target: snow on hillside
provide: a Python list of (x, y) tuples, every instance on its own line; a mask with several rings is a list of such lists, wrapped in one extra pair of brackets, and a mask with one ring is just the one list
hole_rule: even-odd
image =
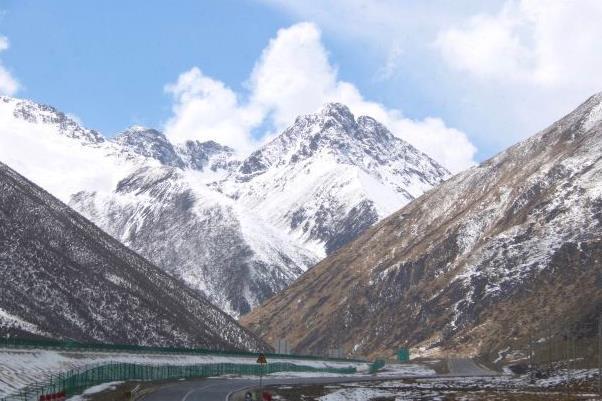
[(81, 190), (94, 191), (110, 191), (123, 175), (135, 168), (136, 161), (118, 157), (119, 147), (107, 141), (95, 131), (82, 128), (72, 119), (50, 107), (39, 105), (33, 102), (5, 97), (0, 98), (0, 160), (48, 190), (63, 201), (68, 201), (71, 195)]
[(109, 194), (79, 192), (71, 201), (72, 206), (129, 247), (136, 250), (171, 273), (183, 279), (191, 286), (204, 292), (212, 302), (234, 317), (249, 310), (275, 291), (282, 289), (310, 265), (317, 262), (317, 258), (295, 241), (257, 217), (233, 200), (195, 181), (197, 172), (188, 170), (183, 171), (172, 167), (143, 168), (122, 180), (117, 188)]

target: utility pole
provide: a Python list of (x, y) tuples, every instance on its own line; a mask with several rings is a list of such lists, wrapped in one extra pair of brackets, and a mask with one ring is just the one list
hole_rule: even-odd
[(601, 313), (598, 319), (598, 392), (602, 397), (602, 315)]
[(529, 330), (529, 361), (530, 379), (530, 383), (533, 384), (534, 382), (533, 361), (533, 342), (532, 333), (530, 329)]
[(548, 345), (547, 349), (548, 353), (547, 360), (547, 364), (550, 368), (552, 364), (553, 353), (552, 346), (553, 348), (553, 343), (551, 326), (550, 321), (549, 319), (546, 320), (547, 334), (547, 345)]
[(566, 350), (565, 348), (566, 354), (565, 352), (566, 358), (566, 387), (567, 399), (570, 395), (570, 333), (568, 329), (566, 331), (565, 340)]
[(260, 399), (263, 399), (263, 386), (262, 382), (263, 368), (263, 364), (260, 364)]

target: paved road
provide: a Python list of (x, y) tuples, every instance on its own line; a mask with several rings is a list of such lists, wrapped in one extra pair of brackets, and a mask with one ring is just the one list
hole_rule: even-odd
[[(167, 385), (141, 399), (142, 401), (226, 401), (230, 393), (249, 387), (258, 387), (258, 380), (245, 378), (238, 379), (234, 378), (228, 379), (215, 378), (211, 379), (202, 379)], [(348, 377), (322, 377), (308, 378), (304, 377), (290, 378), (269, 378), (263, 380), (265, 385), (282, 385), (320, 384), (350, 382), (394, 380), (409, 377), (404, 375), (392, 376), (355, 375)], [(448, 365), (450, 372), (445, 377), (458, 376), (486, 376), (497, 375), (500, 374), (480, 366), (470, 359), (448, 359)], [(424, 376), (430, 378), (434, 376)]]
[[(258, 379), (222, 379), (216, 378), (184, 382), (177, 384), (168, 385), (142, 398), (140, 401), (225, 401), (230, 393), (236, 391), (249, 387), (258, 387)], [(350, 382), (381, 380), (393, 380), (403, 378), (403, 376), (395, 377), (359, 376), (356, 375), (351, 377), (325, 377), (307, 378), (303, 377), (291, 378), (275, 378), (263, 379), (266, 385), (280, 384), (285, 385), (314, 384), (320, 384)]]
[(484, 376), (499, 375), (499, 372), (496, 372), (481, 366), (475, 363), (472, 359), (457, 358), (448, 359), (448, 367), (450, 376)]

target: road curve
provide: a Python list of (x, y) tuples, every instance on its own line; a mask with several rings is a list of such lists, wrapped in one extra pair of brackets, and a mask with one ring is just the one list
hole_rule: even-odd
[[(142, 401), (226, 401), (229, 394), (249, 387), (258, 387), (259, 382), (258, 379), (241, 378), (222, 379), (224, 378), (210, 378), (184, 382), (165, 386), (141, 398)], [(308, 378), (304, 377), (290, 378), (263, 378), (264, 385), (281, 385), (323, 384), (348, 382), (392, 380), (405, 378), (406, 376), (381, 377), (368, 375), (362, 376), (355, 375), (348, 377), (320, 377)]]

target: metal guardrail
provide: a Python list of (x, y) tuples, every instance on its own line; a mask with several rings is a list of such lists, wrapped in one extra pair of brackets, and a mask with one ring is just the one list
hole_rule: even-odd
[(322, 372), (346, 374), (356, 373), (356, 367), (338, 368), (319, 368), (307, 366), (276, 362), (265, 365), (225, 363), (218, 363), (198, 365), (150, 365), (119, 363), (109, 363), (88, 366), (52, 375), (46, 381), (27, 386), (16, 393), (0, 399), (0, 401), (33, 401), (46, 400), (48, 394), (61, 394), (62, 397), (75, 395), (92, 386), (104, 383), (118, 381), (145, 381), (218, 376), (228, 374), (251, 375), (267, 374), (278, 372)]
[[(175, 354), (213, 355), (230, 356), (257, 357), (257, 353), (245, 351), (195, 348), (177, 347), (158, 347), (121, 344), (93, 343), (85, 343), (73, 341), (53, 340), (36, 340), (13, 338), (0, 338), (0, 348), (23, 348), (46, 349), (57, 349), (69, 351), (93, 351), (147, 353)], [(339, 362), (352, 362), (361, 363), (367, 361), (356, 359), (334, 358), (311, 355), (297, 355), (270, 353), (263, 352), (269, 358), (281, 358), (301, 360), (317, 360)]]

